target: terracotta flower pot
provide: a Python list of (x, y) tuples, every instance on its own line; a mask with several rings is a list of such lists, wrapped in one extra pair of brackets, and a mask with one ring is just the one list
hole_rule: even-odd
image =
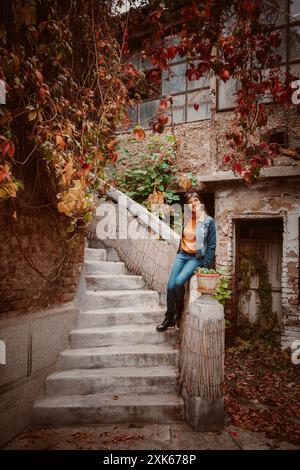
[(217, 286), (220, 275), (219, 273), (205, 274), (206, 273), (197, 272), (196, 274), (198, 287), (198, 291), (205, 293), (214, 293)]

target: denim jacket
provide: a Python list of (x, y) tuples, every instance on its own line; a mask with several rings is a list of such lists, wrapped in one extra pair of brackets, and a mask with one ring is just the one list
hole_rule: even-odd
[[(202, 266), (208, 268), (212, 266), (215, 257), (215, 253), (217, 240), (215, 222), (211, 216), (207, 215), (204, 220), (198, 220), (196, 227), (196, 257), (202, 259)], [(180, 251), (181, 241), (180, 239), (177, 253)], [(182, 229), (182, 237), (183, 235), (184, 226)]]

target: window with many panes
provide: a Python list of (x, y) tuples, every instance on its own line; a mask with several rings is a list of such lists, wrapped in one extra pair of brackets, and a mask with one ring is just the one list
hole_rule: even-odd
[[(131, 127), (137, 124), (139, 124), (146, 128), (149, 126), (149, 121), (155, 114), (159, 105), (161, 98), (168, 95), (172, 97), (172, 107), (168, 106), (169, 120), (169, 124), (174, 124), (205, 120), (211, 118), (210, 95), (210, 83), (209, 76), (204, 76), (197, 80), (189, 80), (186, 74), (187, 69), (190, 67), (185, 57), (181, 57), (178, 53), (173, 59), (167, 60), (170, 68), (161, 72), (160, 78), (154, 86), (151, 96), (142, 96), (142, 102), (129, 110), (129, 117), (131, 121)], [(143, 60), (140, 53), (135, 53), (130, 60), (136, 68), (146, 70), (148, 74), (153, 67), (150, 60)], [(175, 37), (171, 38), (165, 38), (165, 45), (174, 44), (178, 39)], [(197, 66), (197, 62), (195, 62), (195, 67)]]
[[(281, 43), (277, 52), (280, 54), (282, 59), (279, 65), (282, 70), (291, 73), (297, 77), (300, 77), (300, 0), (278, 0), (279, 9), (275, 9), (271, 2), (266, 2), (264, 15), (268, 18), (274, 19), (274, 29), (279, 31), (281, 36)], [(235, 107), (236, 99), (234, 93), (240, 85), (236, 79), (230, 78), (227, 82), (217, 79), (217, 107), (218, 111), (231, 109)], [(230, 34), (230, 20), (227, 26), (227, 33)], [(265, 102), (270, 102), (270, 99), (266, 99)]]

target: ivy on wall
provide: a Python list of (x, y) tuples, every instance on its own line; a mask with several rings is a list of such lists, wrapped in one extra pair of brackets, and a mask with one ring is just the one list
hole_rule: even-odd
[(258, 253), (253, 250), (248, 251), (240, 248), (240, 261), (237, 273), (237, 279), (238, 285), (237, 289), (240, 296), (247, 292), (250, 288), (251, 277), (258, 274), (258, 290), (259, 302), (256, 313), (256, 322), (251, 324), (245, 316), (240, 315), (239, 322), (239, 329), (242, 335), (253, 338), (262, 339), (272, 343), (276, 342), (277, 337), (279, 330), (277, 315), (273, 313), (272, 306), (272, 289), (269, 279), (269, 275), (267, 263)]

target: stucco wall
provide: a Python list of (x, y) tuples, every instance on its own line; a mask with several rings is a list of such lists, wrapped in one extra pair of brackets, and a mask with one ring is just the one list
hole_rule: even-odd
[(74, 303), (70, 302), (60, 307), (44, 310), (0, 321), (0, 341), (5, 342), (6, 356), (6, 364), (0, 364), (0, 447), (25, 429), (30, 423), (32, 405), (35, 400), (43, 396), (46, 376), (55, 370), (58, 357), (61, 351), (69, 347), (69, 334), (76, 324), (78, 309)]

